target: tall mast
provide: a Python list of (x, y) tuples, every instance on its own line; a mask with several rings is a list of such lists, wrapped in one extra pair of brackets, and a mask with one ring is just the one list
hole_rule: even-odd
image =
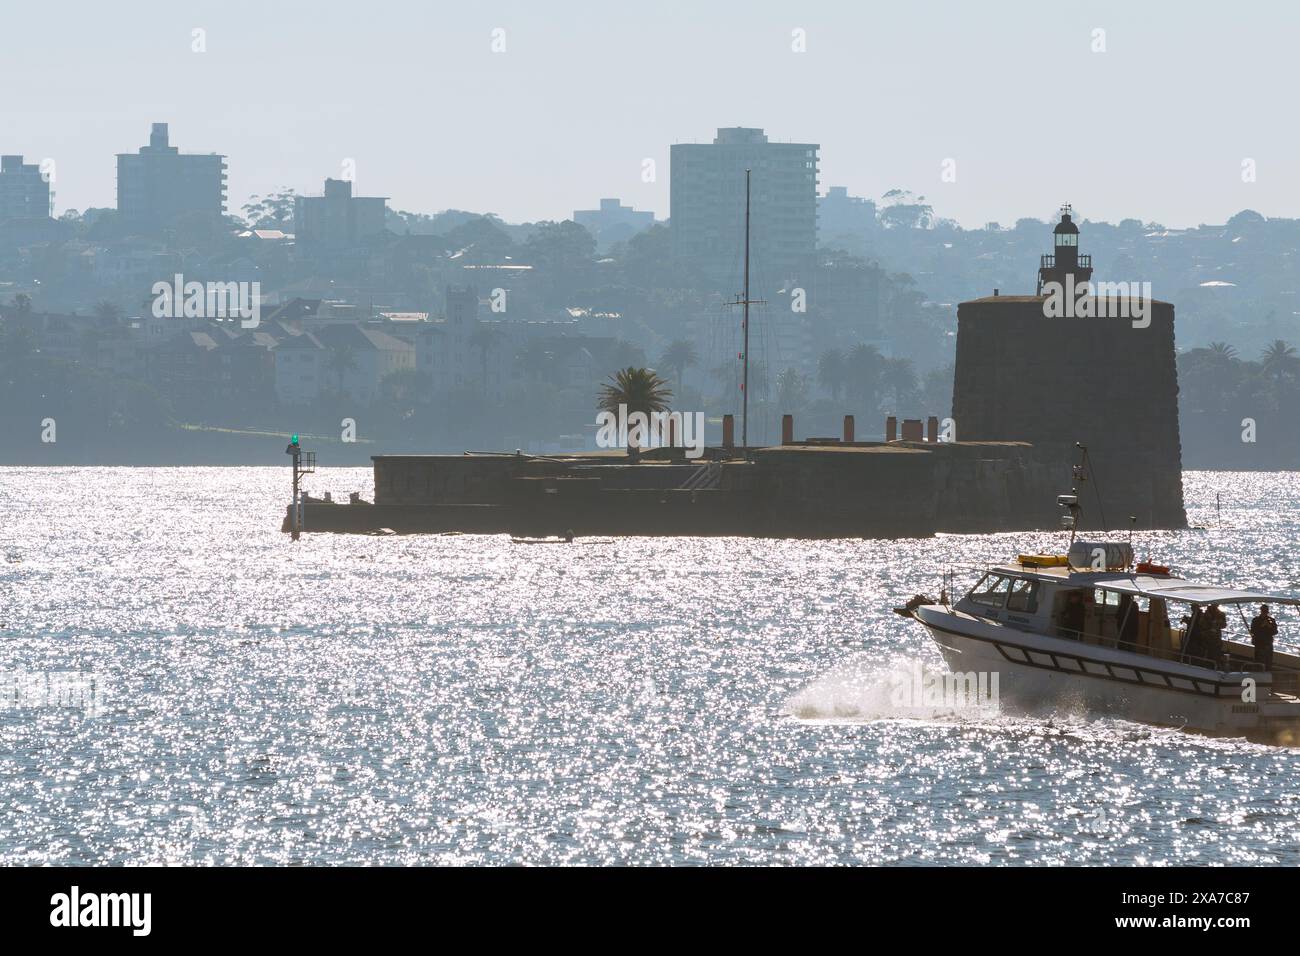
[(748, 449), (747, 430), (749, 350), (750, 263), (750, 181), (751, 171), (746, 169), (745, 243), (744, 281), (743, 300), (743, 381), (742, 388), (743, 396), (742, 419), (742, 447)]
[(749, 347), (749, 305), (754, 304), (764, 304), (764, 300), (754, 300), (750, 298), (750, 189), (751, 169), (746, 169), (744, 290), (730, 305), (740, 305), (743, 309), (743, 340), (741, 356), (743, 363), (742, 400), (742, 448), (748, 448), (747, 424), (748, 413)]

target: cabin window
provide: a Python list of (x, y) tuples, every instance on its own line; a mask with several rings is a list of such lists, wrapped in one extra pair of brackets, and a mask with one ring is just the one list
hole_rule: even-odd
[(977, 584), (968, 597), (975, 603), (989, 607), (998, 608), (1003, 606), (1007, 598), (1009, 578), (996, 574), (988, 574)]
[(1103, 609), (1103, 605), (1113, 610), (1118, 608), (1120, 601), (1120, 596), (1119, 592), (1108, 591), (1095, 588), (1093, 602), (1099, 609)]
[(1032, 614), (1036, 613), (1038, 609), (1038, 581), (1020, 579), (1012, 581), (1007, 606), (1008, 610)]

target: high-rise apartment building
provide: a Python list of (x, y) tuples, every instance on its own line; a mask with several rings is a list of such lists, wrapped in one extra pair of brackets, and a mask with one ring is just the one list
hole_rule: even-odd
[(0, 158), (0, 222), (14, 220), (44, 219), (51, 216), (51, 196), (50, 185), (37, 164), (25, 164), (21, 155), (5, 155)]
[(218, 221), (226, 212), (226, 165), (224, 156), (216, 154), (183, 154), (169, 143), (168, 123), (154, 123), (151, 129), (150, 142), (135, 153), (117, 154), (117, 208), (124, 224), (147, 230), (161, 229), (176, 225), (183, 219), (206, 216)]
[(353, 197), (352, 182), (347, 180), (325, 179), (323, 196), (299, 196), (295, 198), (295, 243), (305, 251), (342, 251), (356, 246), (362, 239), (385, 232), (387, 197)]
[(754, 277), (776, 283), (796, 274), (810, 262), (817, 245), (818, 144), (770, 142), (761, 128), (720, 128), (712, 144), (678, 144), (671, 146), (671, 225), (675, 258), (697, 267), (727, 290), (738, 289), (744, 260), (745, 172), (751, 170), (751, 263)]

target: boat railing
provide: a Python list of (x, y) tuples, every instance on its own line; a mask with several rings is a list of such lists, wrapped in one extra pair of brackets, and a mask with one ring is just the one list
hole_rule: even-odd
[(1124, 641), (1113, 635), (1108, 635), (1056, 626), (1055, 636), (1078, 641), (1086, 644), (1138, 654), (1143, 656), (1201, 667), (1220, 672), (1262, 672), (1266, 669), (1261, 662), (1245, 659), (1226, 650), (1216, 657), (1211, 657), (1171, 651), (1168, 656), (1152, 653), (1151, 648)]

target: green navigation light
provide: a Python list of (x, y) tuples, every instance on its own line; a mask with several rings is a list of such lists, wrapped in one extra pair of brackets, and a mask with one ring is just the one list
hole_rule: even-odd
[(296, 433), (291, 436), (291, 444), (299, 444), (299, 437)]

